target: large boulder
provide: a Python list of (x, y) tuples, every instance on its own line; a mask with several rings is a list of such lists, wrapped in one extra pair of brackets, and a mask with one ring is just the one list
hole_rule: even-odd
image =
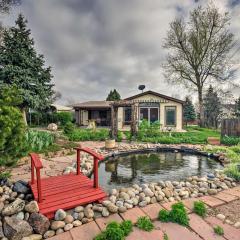
[(13, 191), (19, 193), (25, 194), (29, 192), (29, 187), (27, 182), (20, 180), (16, 182), (13, 187)]
[(39, 234), (43, 234), (42, 235), (49, 229), (50, 223), (49, 219), (43, 215), (38, 213), (32, 213), (30, 216), (28, 221), (29, 223), (32, 227), (35, 232)]
[(58, 127), (57, 125), (58, 124), (52, 123), (48, 125), (47, 129), (51, 131), (57, 131)]
[(23, 210), (25, 206), (25, 202), (21, 199), (19, 198), (18, 197), (15, 201), (5, 207), (2, 211), (2, 215), (5, 216), (9, 216), (17, 213), (22, 211)]
[(37, 202), (36, 201), (32, 201), (25, 206), (25, 211), (29, 212), (30, 213), (35, 213), (39, 211), (39, 207)]
[(3, 228), (4, 230), (4, 235), (10, 240), (20, 240), (24, 237), (26, 237), (32, 234), (32, 228), (27, 221), (16, 219), (18, 218), (12, 217), (5, 217)]

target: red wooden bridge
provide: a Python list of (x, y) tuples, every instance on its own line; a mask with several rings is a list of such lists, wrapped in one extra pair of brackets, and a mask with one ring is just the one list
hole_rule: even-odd
[[(41, 161), (39, 157), (36, 153), (31, 153), (31, 181), (29, 184), (32, 190), (35, 199), (38, 203), (39, 207), (41, 213), (49, 218), (53, 218), (55, 212), (59, 209), (63, 209), (65, 210), (73, 208), (77, 206), (87, 204), (92, 202), (99, 201), (103, 200), (107, 195), (98, 185), (98, 161), (104, 160), (104, 157), (88, 148), (82, 148), (78, 147), (80, 148), (76, 148), (77, 152), (77, 169), (76, 174), (71, 174), (65, 175), (46, 178), (41, 178), (40, 174), (40, 170), (43, 166)], [(94, 160), (94, 176), (93, 180), (90, 179), (82, 174), (80, 170), (80, 153), (81, 151), (85, 152), (93, 156)], [(35, 178), (35, 169), (36, 171), (36, 181)]]

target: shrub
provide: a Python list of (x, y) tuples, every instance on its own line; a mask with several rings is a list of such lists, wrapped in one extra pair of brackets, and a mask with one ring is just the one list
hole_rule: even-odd
[(235, 137), (225, 136), (221, 138), (221, 143), (225, 145), (229, 145), (228, 146), (240, 144), (240, 137)]
[(1, 87), (0, 96), (0, 166), (10, 166), (16, 162), (19, 157), (20, 159), (24, 146), (25, 126), (22, 115), (18, 108), (15, 106), (22, 102), (18, 97), (18, 91), (14, 88)]
[(224, 172), (227, 176), (233, 178), (237, 181), (240, 181), (240, 171), (238, 166), (240, 165), (238, 164), (229, 164), (229, 166), (228, 164), (226, 168), (225, 166)]
[(145, 217), (139, 217), (137, 221), (137, 224), (136, 224), (138, 228), (142, 229), (142, 230), (146, 231), (150, 232), (149, 231), (153, 230), (154, 226), (150, 219), (148, 217), (144, 216)]
[(120, 131), (118, 131), (117, 138), (117, 142), (122, 142), (123, 137), (123, 133)]
[(218, 226), (215, 226), (214, 229), (214, 231), (216, 234), (221, 236), (224, 235), (224, 231), (222, 227)]
[(180, 225), (189, 226), (189, 218), (188, 218), (186, 210), (182, 202), (178, 202), (178, 203), (172, 205), (171, 210), (171, 211), (164, 210), (160, 210), (159, 215), (158, 217), (160, 221), (165, 222), (174, 222), (180, 224)]
[(161, 210), (160, 210), (158, 215), (158, 219), (163, 222), (169, 222), (169, 211), (168, 211), (164, 209), (163, 209)]
[(167, 234), (165, 233), (164, 232), (163, 240), (169, 240), (169, 238)]
[(133, 229), (133, 225), (131, 221), (129, 220), (125, 220), (127, 221), (123, 221), (120, 225), (120, 228), (123, 230), (124, 234), (124, 236), (128, 236), (132, 231)]
[(57, 112), (53, 114), (53, 118), (62, 125), (64, 126), (66, 123), (74, 121), (73, 120), (73, 116), (72, 112)]
[(67, 122), (65, 125), (63, 130), (65, 134), (70, 134), (74, 131), (75, 127), (75, 125), (71, 122)]
[(205, 217), (206, 215), (207, 210), (205, 204), (201, 201), (195, 201), (194, 204), (193, 211), (197, 214), (202, 217)]

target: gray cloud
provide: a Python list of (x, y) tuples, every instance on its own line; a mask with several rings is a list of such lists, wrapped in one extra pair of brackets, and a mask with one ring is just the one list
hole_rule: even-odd
[[(187, 92), (178, 86), (172, 86), (167, 84), (163, 77), (161, 66), (166, 54), (162, 47), (163, 40), (168, 29), (169, 23), (177, 16), (187, 16), (189, 10), (201, 3), (206, 4), (207, 0), (198, 1), (190, 0), (170, 0), (166, 1), (160, 0), (67, 0), (43, 0), (39, 1), (23, 0), (22, 5), (14, 10), (10, 16), (4, 18), (5, 24), (12, 25), (18, 13), (22, 12), (27, 17), (38, 51), (44, 54), (47, 63), (53, 67), (54, 81), (57, 90), (61, 92), (63, 96), (62, 102), (71, 99), (77, 101), (104, 99), (110, 89), (114, 88), (118, 89), (121, 95), (125, 97), (138, 92), (137, 88), (138, 84), (144, 84), (150, 89), (169, 95), (179, 94), (180, 89), (184, 96)], [(216, 2), (221, 9), (231, 11), (233, 24), (232, 29), (236, 35), (240, 36), (240, 25), (238, 20), (240, 12), (240, 7), (235, 0), (222, 0)]]

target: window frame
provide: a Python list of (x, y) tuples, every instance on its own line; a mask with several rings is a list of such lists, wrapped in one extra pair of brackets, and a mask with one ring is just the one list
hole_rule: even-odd
[[(165, 126), (168, 127), (176, 127), (177, 123), (177, 106), (169, 105), (170, 106), (165, 106), (165, 119), (164, 117), (165, 121)], [(175, 112), (174, 116), (174, 120), (175, 124), (173, 125), (168, 125), (167, 122), (167, 109), (168, 107), (173, 108), (174, 108)]]

